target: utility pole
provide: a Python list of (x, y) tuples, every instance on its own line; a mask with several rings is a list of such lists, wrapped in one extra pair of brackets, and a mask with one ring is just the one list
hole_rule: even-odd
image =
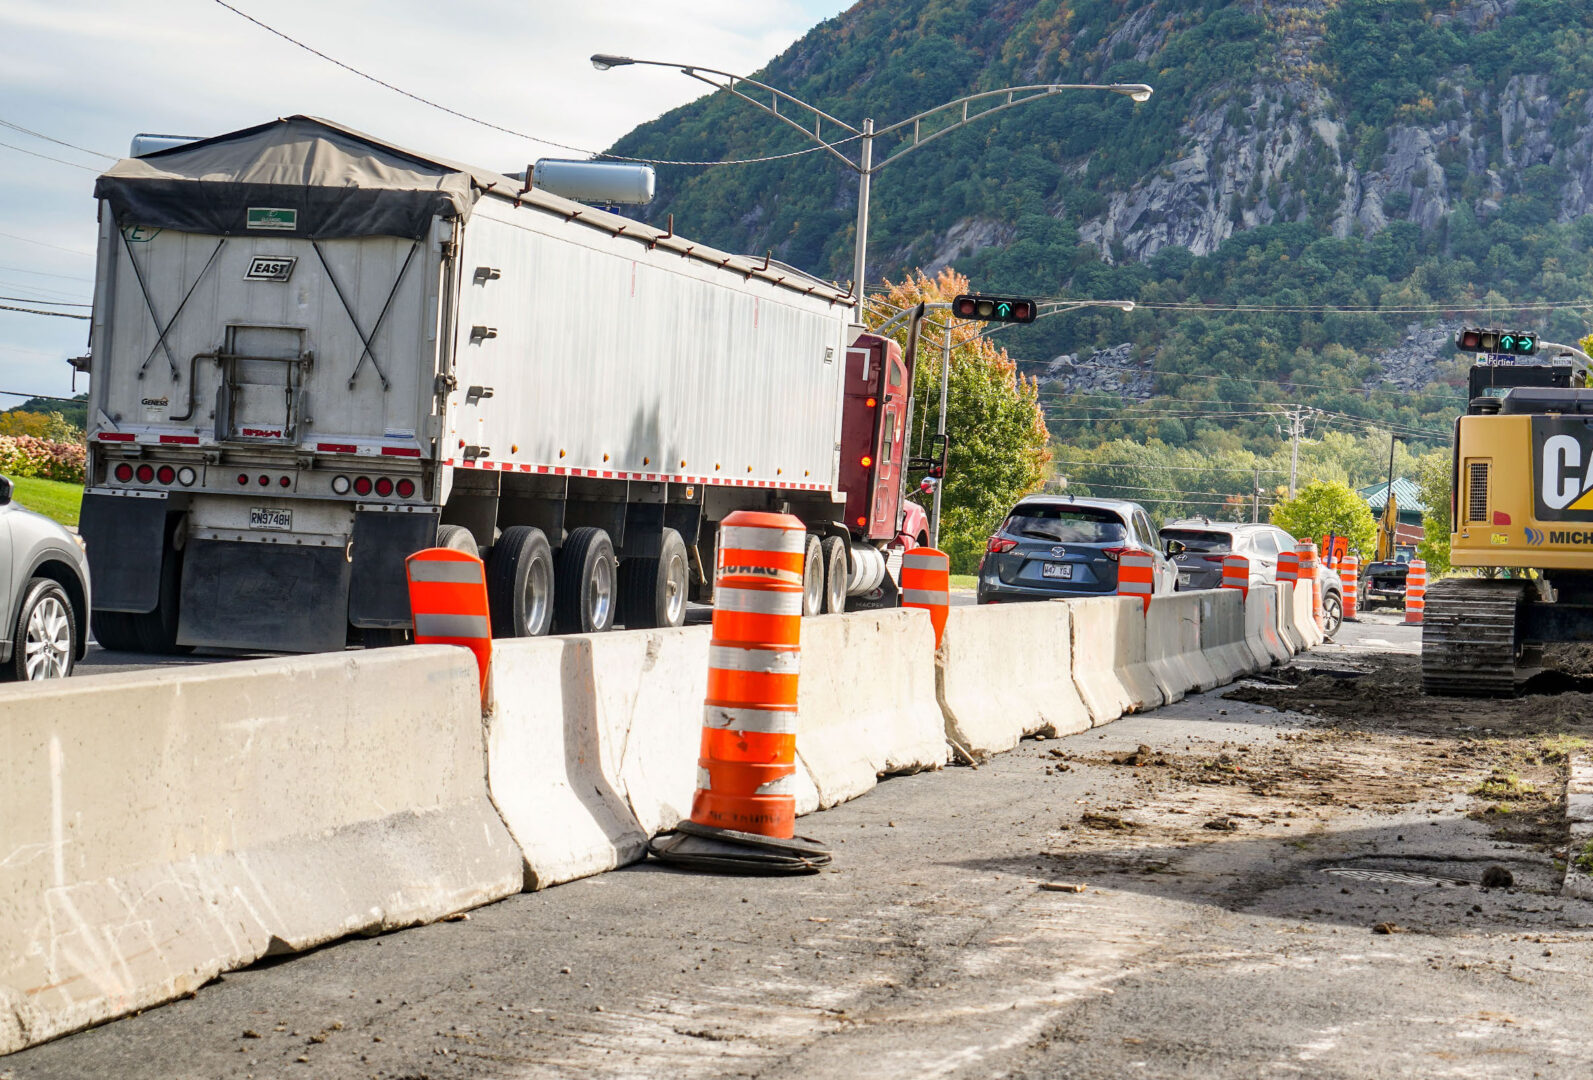
[(1257, 466), (1255, 470), (1253, 493), (1253, 523), (1259, 523), (1259, 502), (1261, 491), (1260, 470)]
[[(951, 321), (948, 317), (944, 326), (940, 388), (937, 427), (937, 435), (943, 438), (946, 433), (947, 411), (947, 401), (949, 390), (949, 369), (951, 361)], [(930, 520), (930, 547), (938, 549), (941, 518), (941, 506), (945, 477), (940, 477), (934, 487)]]
[(1291, 405), (1288, 412), (1283, 415), (1289, 420), (1291, 447), (1291, 457), (1289, 487), (1289, 498), (1294, 498), (1296, 494), (1299, 448), (1299, 443), (1304, 431), (1304, 420), (1311, 410), (1299, 405)]

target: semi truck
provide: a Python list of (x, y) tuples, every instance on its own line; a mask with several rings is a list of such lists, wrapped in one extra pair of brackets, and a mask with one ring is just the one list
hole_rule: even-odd
[(808, 525), (805, 614), (895, 602), (890, 557), (902, 547), (912, 362), (894, 342), (862, 332), (857, 294), (773, 261), (737, 255), (543, 191), (533, 183), (413, 151), (319, 118), (296, 116), (122, 160), (98, 178), (99, 234), (91, 334), (88, 480), (80, 521), (95, 584), (92, 630), (104, 647), (166, 654), (196, 648), (304, 653), (402, 642), (410, 626), (405, 557), (436, 544), (483, 556), (495, 636), (680, 625), (688, 599), (711, 600), (718, 521), (738, 508), (790, 512)]

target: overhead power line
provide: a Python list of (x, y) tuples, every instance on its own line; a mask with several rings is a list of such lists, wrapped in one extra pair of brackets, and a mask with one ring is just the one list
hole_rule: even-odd
[(20, 297), (0, 295), (0, 301), (10, 301), (24, 303), (41, 304), (54, 307), (73, 307), (86, 308), (93, 306), (88, 303), (84, 303), (54, 300), (34, 297)]
[(43, 400), (48, 400), (79, 404), (86, 403), (83, 399), (61, 397), (56, 395), (40, 394), (0, 390), (0, 395), (26, 398), (31, 399), (35, 398)]
[(1286, 469), (1257, 469), (1237, 467), (1199, 466), (1185, 466), (1135, 463), (1125, 462), (1104, 462), (1052, 459), (1053, 464), (1069, 465), (1087, 467), (1130, 468), (1144, 470), (1165, 470), (1215, 472), (1236, 472), (1248, 475), (1258, 471), (1262, 473), (1275, 474), (1287, 473)]
[(116, 156), (77, 145), (28, 128), (0, 117), (0, 125), (30, 136), (37, 138), (65, 147), (114, 161), (118, 160)]
[(27, 268), (8, 266), (0, 266), (0, 271), (24, 273), (31, 275), (92, 283), (93, 279), (77, 275), (70, 275), (39, 271)]
[(96, 168), (38, 152), (8, 143), (0, 142), (0, 146), (14, 151), (45, 160), (96, 173), (100, 171)]
[(7, 304), (0, 304), (0, 310), (32, 314), (36, 315), (60, 317), (81, 320), (89, 320), (91, 316), (83, 314), (55, 311), (15, 306)]
[[(356, 76), (416, 102), (474, 124), (528, 141), (591, 157), (653, 165), (696, 166), (742, 165), (790, 159), (817, 152), (826, 148), (821, 145), (793, 152), (751, 158), (709, 161), (653, 159), (605, 153), (563, 143), (520, 131), (473, 116), (390, 83), (327, 54), (248, 14), (224, 0), (214, 0), (217, 4), (279, 38)], [(836, 146), (855, 140), (858, 135), (829, 144)]]

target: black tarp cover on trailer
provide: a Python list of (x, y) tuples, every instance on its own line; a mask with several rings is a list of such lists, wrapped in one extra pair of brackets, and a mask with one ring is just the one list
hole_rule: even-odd
[(466, 218), (482, 191), (507, 179), (451, 162), (409, 151), (324, 120), (299, 115), (119, 162), (96, 180), (95, 196), (108, 201), (118, 227), (143, 226), (218, 236), (279, 235), (326, 239), (381, 235), (411, 238), (420, 236), (434, 217)]

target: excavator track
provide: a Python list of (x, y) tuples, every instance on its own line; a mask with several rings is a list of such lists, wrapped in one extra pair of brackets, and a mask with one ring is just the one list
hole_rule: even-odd
[(1422, 638), (1422, 687), (1425, 694), (1470, 697), (1512, 697), (1524, 673), (1520, 668), (1524, 647), (1519, 638), (1518, 616), (1526, 600), (1529, 583), (1518, 580), (1453, 579), (1436, 583), (1427, 589)]

